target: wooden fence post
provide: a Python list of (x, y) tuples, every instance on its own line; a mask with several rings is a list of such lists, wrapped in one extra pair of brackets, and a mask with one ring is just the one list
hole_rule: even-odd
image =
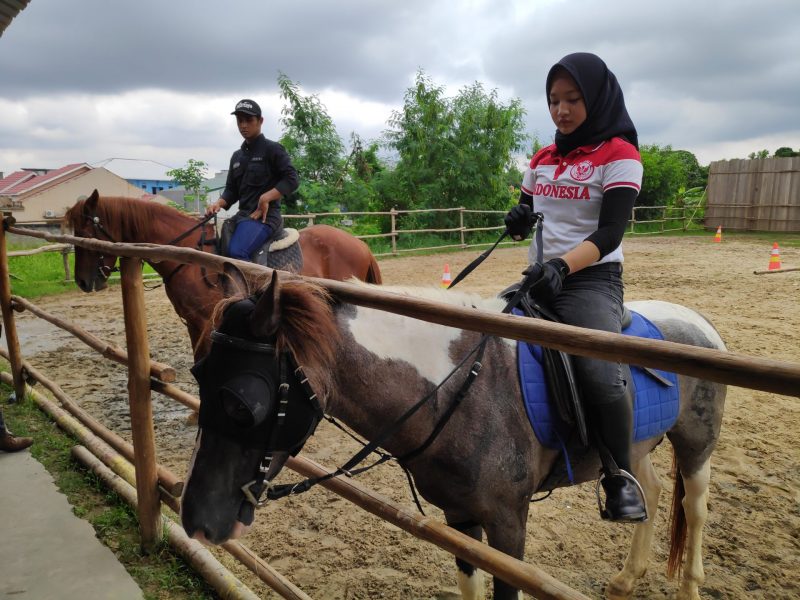
[(68, 248), (64, 248), (61, 252), (62, 253), (63, 263), (65, 275), (65, 282), (70, 282), (72, 278), (71, 277), (70, 267), (69, 262), (69, 255), (72, 249)]
[(4, 326), (14, 386), (16, 401), (20, 402), (24, 401), (26, 388), (21, 354), (17, 332), (11, 304), (11, 289), (7, 247), (6, 229), (7, 223), (14, 224), (14, 218), (8, 213), (3, 213), (2, 225), (0, 223), (0, 309)]
[(391, 238), (392, 254), (397, 256), (397, 243), (396, 220), (397, 211), (393, 206), (390, 211), (391, 225)]
[(464, 223), (464, 213), (465, 207), (459, 207), (460, 235), (461, 247), (466, 248), (465, 238)]
[(128, 357), (128, 383), (130, 414), (136, 474), (136, 485), (139, 502), (137, 510), (140, 530), (142, 551), (147, 554), (155, 550), (158, 542), (160, 517), (160, 500), (158, 486), (150, 388), (150, 359), (146, 323), (141, 260), (130, 258), (120, 258), (122, 294)]

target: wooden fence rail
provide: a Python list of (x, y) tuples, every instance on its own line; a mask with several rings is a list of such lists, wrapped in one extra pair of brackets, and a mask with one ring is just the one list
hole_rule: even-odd
[[(651, 340), (586, 329), (535, 319), (527, 319), (395, 294), (379, 288), (285, 273), (282, 277), (311, 281), (325, 288), (341, 300), (355, 304), (387, 311), (443, 325), (487, 333), (507, 338), (526, 341), (578, 355), (617, 361), (640, 366), (656, 368), (727, 384), (793, 396), (800, 396), (800, 364), (755, 357), (660, 340)], [(272, 272), (269, 268), (250, 263), (218, 256), (183, 247), (160, 246), (155, 244), (119, 244), (93, 239), (47, 233), (13, 227), (8, 231), (54, 241), (70, 243), (108, 254), (131, 257), (153, 262), (168, 260), (193, 263), (215, 272), (222, 272), (226, 263), (233, 264), (252, 280), (263, 280)]]
[[(390, 229), (387, 233), (365, 234), (358, 234), (354, 236), (365, 240), (387, 238), (391, 240), (391, 252), (375, 253), (377, 257), (396, 255), (403, 253), (456, 248), (464, 249), (491, 245), (494, 242), (467, 243), (467, 234), (491, 231), (501, 232), (506, 228), (502, 224), (502, 216), (507, 212), (502, 210), (485, 210), (467, 209), (461, 206), (453, 208), (398, 210), (371, 212), (333, 212), (284, 215), (284, 219), (305, 221), (309, 225), (314, 225), (320, 218), (347, 220), (352, 221), (352, 216), (363, 217), (390, 216)], [(636, 235), (648, 235), (681, 230), (685, 231), (694, 217), (697, 207), (647, 206), (638, 206), (633, 208), (630, 221), (630, 233)], [(402, 229), (397, 226), (398, 216), (425, 213), (458, 213), (458, 226), (440, 228)], [(420, 234), (442, 234), (444, 233), (458, 233), (460, 237), (460, 244), (444, 244), (413, 248), (397, 249), (398, 237)], [(477, 215), (493, 215), (497, 217), (498, 226), (466, 227), (464, 218), (466, 214)], [(636, 231), (636, 224), (660, 224), (658, 231)], [(655, 211), (660, 211), (660, 218), (636, 219), (637, 211), (643, 211), (650, 215)], [(508, 241), (502, 245), (511, 245), (517, 242)]]
[[(338, 218), (350, 221), (354, 217), (390, 216), (390, 231), (385, 233), (358, 234), (354, 236), (363, 240), (389, 239), (391, 244), (391, 252), (374, 252), (376, 257), (395, 256), (408, 253), (437, 250), (479, 248), (491, 245), (494, 242), (468, 242), (468, 235), (487, 232), (502, 232), (504, 228), (503, 224), (495, 226), (466, 227), (464, 215), (496, 215), (498, 223), (502, 223), (502, 217), (507, 211), (497, 210), (479, 210), (458, 207), (454, 208), (402, 210), (368, 212), (364, 211), (344, 212), (333, 212), (283, 215), (286, 220), (306, 221), (307, 225), (312, 225), (322, 218)], [(686, 230), (693, 217), (693, 213), (688, 216), (689, 207), (652, 206), (654, 207), (633, 207), (628, 233), (635, 235), (651, 235), (673, 231)], [(439, 228), (403, 229), (397, 228), (397, 216), (422, 213), (458, 213), (458, 224), (451, 227)], [(409, 248), (398, 248), (399, 236), (408, 237), (420, 234), (459, 234), (459, 243), (447, 243)], [(9, 257), (27, 256), (47, 252), (60, 252), (63, 257), (63, 266), (65, 274), (65, 281), (71, 281), (69, 254), (73, 252), (73, 246), (69, 244), (55, 244), (29, 250), (8, 252)], [(637, 219), (636, 214), (638, 210), (661, 211), (661, 218)], [(660, 224), (659, 229), (654, 231), (636, 231), (636, 225)], [(519, 242), (506, 241), (499, 244), (505, 246), (514, 245)], [(143, 278), (158, 278), (157, 274), (146, 273)], [(118, 279), (113, 274), (110, 279)]]

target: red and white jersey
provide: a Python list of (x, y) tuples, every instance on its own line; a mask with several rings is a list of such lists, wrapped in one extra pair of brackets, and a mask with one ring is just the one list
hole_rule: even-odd
[[(616, 137), (598, 144), (580, 147), (571, 152), (565, 158), (559, 155), (555, 144), (541, 149), (533, 158), (523, 177), (522, 191), (532, 196), (534, 210), (544, 214), (543, 233), (543, 260), (560, 257), (577, 246), (597, 229), (603, 192), (616, 187), (632, 187), (638, 192), (641, 187), (643, 168), (638, 150), (633, 145), (621, 138)], [(596, 264), (608, 262), (624, 262), (621, 245), (600, 259)], [(529, 261), (534, 264), (537, 254), (535, 235), (529, 250)]]

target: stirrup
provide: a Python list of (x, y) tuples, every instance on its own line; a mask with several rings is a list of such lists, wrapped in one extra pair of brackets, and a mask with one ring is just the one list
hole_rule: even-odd
[[(623, 469), (617, 469), (614, 473), (608, 474), (605, 469), (601, 469), (599, 478), (595, 487), (595, 492), (598, 504), (598, 509), (603, 520), (608, 520), (613, 522), (630, 523), (643, 523), (649, 520), (649, 516), (647, 509), (647, 503), (643, 488), (635, 477), (630, 473)], [(639, 492), (643, 502), (644, 508), (644, 516), (633, 518), (612, 519), (610, 514), (603, 505), (600, 494), (600, 488), (603, 480), (610, 475), (616, 476), (618, 475), (631, 482), (635, 485)]]

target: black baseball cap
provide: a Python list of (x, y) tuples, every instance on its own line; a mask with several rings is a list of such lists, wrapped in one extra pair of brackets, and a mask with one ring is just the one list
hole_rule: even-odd
[(241, 99), (236, 105), (234, 111), (230, 114), (234, 115), (238, 113), (242, 113), (258, 117), (260, 117), (262, 113), (259, 105), (254, 101), (250, 99)]

